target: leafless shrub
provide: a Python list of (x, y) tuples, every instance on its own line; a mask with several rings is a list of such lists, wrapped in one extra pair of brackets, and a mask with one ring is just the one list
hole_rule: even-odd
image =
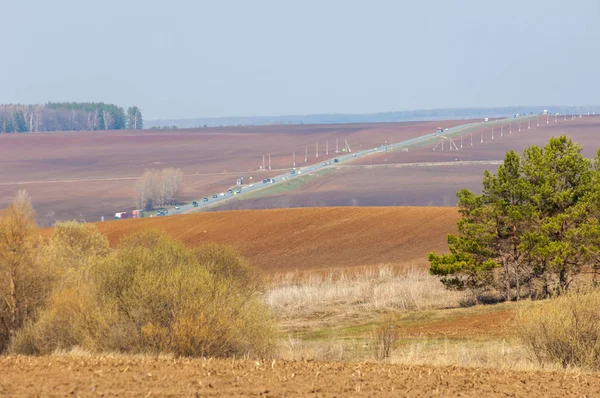
[(73, 262), (52, 294), (47, 307), (41, 314), (38, 321), (22, 329), (11, 348), (14, 353), (49, 354), (57, 350), (70, 350), (77, 347), (93, 352), (123, 352), (147, 354), (171, 353), (177, 356), (226, 356), (243, 355), (262, 356), (269, 355), (274, 341), (272, 318), (256, 293), (253, 273), (235, 250), (213, 245), (193, 250), (159, 232), (145, 231), (124, 239), (119, 247), (104, 255), (91, 255), (103, 247), (100, 241), (90, 245), (84, 250), (90, 260)]
[(373, 333), (374, 347), (375, 351), (374, 353), (376, 359), (381, 360), (389, 358), (396, 343), (399, 337), (399, 328), (394, 316), (391, 314), (386, 314), (375, 327)]
[(53, 278), (53, 274), (40, 255), (41, 242), (36, 229), (34, 211), (29, 197), (25, 191), (18, 191), (13, 203), (0, 215), (0, 354), (6, 350), (10, 341), (18, 330), (28, 321), (36, 317), (38, 311), (45, 303), (51, 289)]
[(577, 292), (569, 292), (543, 303), (533, 303), (518, 314), (515, 326), (518, 337), (534, 358), (541, 364), (558, 364), (564, 368), (577, 367), (596, 371), (600, 369), (600, 290), (590, 288)]

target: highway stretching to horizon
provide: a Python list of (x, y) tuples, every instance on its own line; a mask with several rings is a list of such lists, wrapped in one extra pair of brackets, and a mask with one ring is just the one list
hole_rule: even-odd
[(182, 205), (177, 211), (174, 206), (168, 208), (169, 212), (165, 215), (185, 214), (209, 208), (246, 195), (298, 177), (303, 175), (312, 174), (327, 168), (342, 166), (354, 159), (376, 154), (386, 150), (403, 149), (413, 148), (425, 145), (433, 141), (442, 139), (450, 141), (454, 137), (458, 137), (478, 129), (484, 126), (492, 126), (505, 124), (509, 121), (512, 123), (527, 120), (539, 116), (535, 114), (480, 122), (470, 123), (445, 129), (446, 130), (433, 132), (403, 141), (370, 149), (366, 149), (355, 152), (346, 152), (337, 157), (313, 164), (295, 168), (271, 178), (270, 182), (257, 181), (250, 184), (230, 187), (227, 192), (218, 194), (216, 198), (209, 196), (195, 200), (196, 206), (192, 203)]

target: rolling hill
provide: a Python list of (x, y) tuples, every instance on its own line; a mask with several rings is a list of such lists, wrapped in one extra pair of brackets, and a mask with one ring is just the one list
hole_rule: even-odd
[(108, 236), (112, 245), (116, 245), (122, 236), (147, 228), (154, 228), (163, 231), (189, 245), (198, 245), (209, 242), (227, 243), (235, 247), (251, 262), (266, 272), (273, 273), (389, 264), (396, 266), (427, 266), (426, 254), (433, 250), (442, 251), (447, 250), (446, 235), (456, 231), (456, 223), (459, 218), (456, 208), (430, 207), (333, 207), (329, 208), (306, 208), (195, 213), (190, 215), (132, 220), (118, 220), (96, 224), (100, 231)]

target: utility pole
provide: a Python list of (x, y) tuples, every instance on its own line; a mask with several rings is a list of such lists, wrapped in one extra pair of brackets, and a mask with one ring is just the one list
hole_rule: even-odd
[(471, 145), (470, 145), (472, 148), (473, 144), (473, 134), (471, 131), (470, 137), (470, 141)]
[(336, 148), (335, 152), (336, 154), (339, 153), (338, 142), (338, 138), (336, 138)]
[(317, 141), (316, 148), (316, 158), (318, 158), (318, 143)]
[(306, 146), (305, 149), (305, 163), (307, 163), (308, 153), (308, 146)]
[(461, 139), (460, 146), (461, 150), (463, 147), (463, 137), (461, 134), (461, 138), (460, 136)]
[(265, 170), (265, 157), (263, 154), (262, 159), (262, 169)]
[(268, 165), (270, 171), (271, 169), (271, 155), (269, 152), (268, 157)]
[(328, 139), (326, 142), (326, 156), (328, 156)]
[(295, 156), (295, 149), (293, 152), (293, 165), (294, 169), (296, 167)]

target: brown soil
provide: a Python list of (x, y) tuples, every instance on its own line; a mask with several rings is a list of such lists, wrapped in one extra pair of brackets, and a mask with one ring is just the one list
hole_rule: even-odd
[(163, 359), (127, 357), (108, 358), (104, 357), (0, 357), (0, 395), (13, 397), (48, 396), (285, 396), (316, 396), (320, 397), (373, 396), (406, 397), (411, 396), (524, 397), (597, 396), (600, 392), (600, 374), (506, 371), (472, 368), (390, 365), (381, 364), (302, 361), (268, 361)]
[[(253, 264), (268, 272), (285, 272), (376, 265), (384, 264), (408, 266), (427, 266), (426, 254), (432, 250), (447, 251), (446, 235), (455, 231), (459, 215), (455, 208), (393, 207), (277, 209), (273, 210), (214, 212), (134, 220), (116, 220), (97, 224), (100, 231), (108, 236), (113, 245), (123, 236), (146, 228), (157, 228), (190, 245), (197, 245), (208, 242), (217, 242), (233, 245)], [(48, 235), (51, 230), (42, 230), (43, 234)]]
[(438, 321), (428, 322), (422, 325), (408, 326), (402, 330), (409, 336), (415, 337), (430, 338), (467, 339), (484, 339), (498, 337), (506, 337), (512, 335), (512, 331), (507, 329), (514, 317), (516, 311), (501, 311), (482, 314), (472, 314), (449, 319), (445, 319)]

